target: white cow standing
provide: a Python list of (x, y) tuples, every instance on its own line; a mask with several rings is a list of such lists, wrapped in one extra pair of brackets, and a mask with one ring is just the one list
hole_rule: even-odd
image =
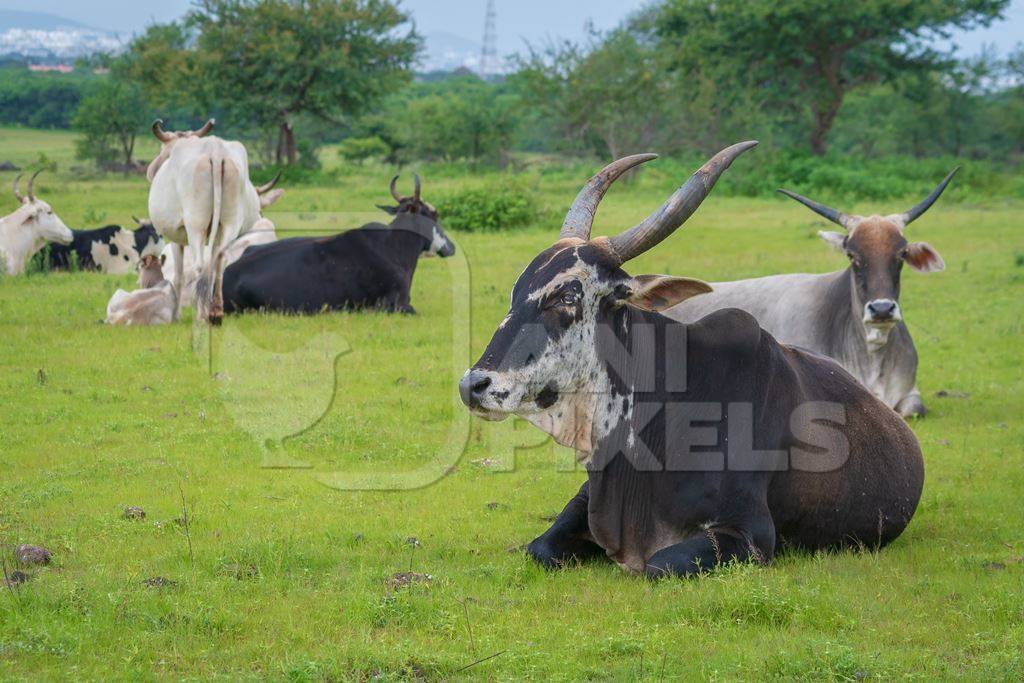
[(34, 196), (34, 181), (41, 171), (37, 171), (31, 178), (27, 187), (27, 196), (22, 195), (19, 188), (20, 173), (13, 182), (14, 195), (20, 205), (16, 211), (0, 219), (0, 263), (4, 264), (8, 275), (12, 276), (22, 274), (30, 258), (48, 242), (68, 244), (73, 240), (72, 232), (54, 212), (50, 205)]
[[(170, 133), (163, 130), (161, 120), (155, 121), (151, 130), (162, 145), (161, 151), (148, 168), (147, 175), (151, 183), (149, 198), (149, 215), (156, 231), (166, 240), (175, 245), (175, 283), (183, 283), (184, 251), (187, 247), (202, 276), (196, 287), (197, 315), (215, 325), (219, 324), (223, 316), (222, 277), (224, 267), (218, 267), (222, 249), (250, 230), (260, 217), (260, 197), (249, 179), (247, 151), (241, 143), (208, 135), (215, 123), (211, 118), (200, 130)], [(180, 315), (180, 304), (175, 319)]]
[[(169, 244), (163, 248), (163, 271), (165, 278), (173, 282), (180, 293), (180, 306), (193, 306), (193, 295), (196, 285), (200, 278), (199, 264), (192, 260), (191, 252), (185, 251), (185, 262), (182, 268), (183, 285), (176, 279), (178, 270), (178, 259), (175, 253), (175, 245)], [(223, 248), (220, 269), (225, 269), (240, 258), (248, 247), (276, 242), (276, 227), (271, 220), (261, 215), (260, 219), (245, 233)], [(256, 188), (259, 196), (261, 211), (275, 203), (284, 193), (283, 189), (273, 189), (280, 178), (280, 172), (276, 177), (264, 185)]]

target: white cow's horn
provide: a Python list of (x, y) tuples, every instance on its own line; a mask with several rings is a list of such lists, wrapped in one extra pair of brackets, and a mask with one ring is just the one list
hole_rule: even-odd
[(15, 178), (13, 182), (13, 189), (14, 195), (19, 203), (24, 203), (24, 198), (19, 189), (20, 180), (23, 174), (18, 174)]
[(162, 143), (167, 143), (174, 139), (175, 136), (164, 131), (162, 127), (163, 123), (163, 119), (156, 119), (152, 125), (152, 131), (155, 137)]

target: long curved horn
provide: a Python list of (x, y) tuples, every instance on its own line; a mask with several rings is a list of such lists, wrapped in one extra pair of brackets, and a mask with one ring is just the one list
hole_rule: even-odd
[(152, 131), (155, 137), (162, 143), (167, 143), (174, 139), (174, 135), (168, 133), (163, 130), (163, 119), (156, 119), (152, 125)]
[(779, 188), (779, 192), (795, 200), (809, 208), (816, 213), (841, 226), (846, 230), (850, 230), (856, 222), (855, 217), (849, 215), (828, 207), (795, 193), (785, 189)]
[(34, 202), (36, 198), (35, 199), (34, 192), (34, 183), (36, 178), (44, 169), (39, 169), (31, 176), (27, 186), (27, 195), (30, 201)]
[(214, 118), (210, 118), (201, 128), (194, 132), (194, 137), (203, 137), (210, 133), (213, 129), (216, 122)]
[(575, 238), (589, 240), (594, 219), (599, 204), (612, 184), (627, 171), (638, 165), (657, 158), (657, 154), (646, 153), (628, 156), (612, 162), (591, 178), (580, 191), (567, 213), (558, 239)]
[(283, 171), (279, 170), (273, 179), (267, 183), (263, 185), (256, 188), (258, 194), (262, 195), (268, 192), (274, 188), (280, 179)]
[(421, 180), (417, 173), (414, 173), (414, 199), (416, 202), (420, 202), (421, 192)]
[(24, 203), (24, 198), (20, 191), (19, 184), (23, 174), (18, 174), (15, 178), (13, 182), (13, 189), (14, 195), (19, 203)]
[(748, 141), (732, 145), (716, 154), (697, 171), (657, 210), (637, 225), (609, 239), (609, 245), (621, 264), (647, 251), (668, 237), (692, 215), (707, 196), (721, 175), (739, 155), (757, 145), (757, 141)]
[(909, 210), (901, 214), (904, 226), (915, 220), (928, 210), (944, 191), (954, 176), (959, 170), (961, 166), (957, 166), (952, 170), (927, 198)]
[(400, 203), (402, 199), (398, 194), (396, 189), (396, 185), (399, 175), (395, 175), (390, 182), (390, 192), (392, 196), (396, 201)]

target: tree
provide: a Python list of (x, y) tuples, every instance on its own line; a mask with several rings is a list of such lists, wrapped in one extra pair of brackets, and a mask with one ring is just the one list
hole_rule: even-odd
[(815, 154), (825, 154), (828, 134), (847, 93), (863, 84), (889, 79), (916, 70), (931, 70), (943, 66), (948, 60), (931, 47), (932, 37), (948, 37), (950, 28), (968, 29), (987, 25), (1000, 17), (1010, 0), (859, 0), (851, 3), (832, 0), (666, 0), (640, 16), (633, 25), (649, 32), (664, 50), (674, 55), (676, 68), (686, 73), (710, 73), (718, 80), (761, 95), (767, 106), (809, 115), (811, 124), (807, 142)]
[(108, 79), (83, 99), (73, 118), (73, 128), (84, 136), (76, 142), (78, 158), (95, 160), (101, 166), (120, 161), (126, 171), (132, 166), (132, 159), (137, 135), (146, 130), (152, 118), (140, 91), (134, 84)]
[(231, 117), (278, 130), (277, 161), (291, 164), (296, 161), (295, 125), (301, 114), (338, 124), (343, 116), (356, 114), (409, 79), (411, 67), (420, 48), (420, 39), (410, 25), (408, 16), (392, 0), (198, 0), (184, 24), (195, 36), (186, 61), (189, 81), (199, 103), (223, 108)]

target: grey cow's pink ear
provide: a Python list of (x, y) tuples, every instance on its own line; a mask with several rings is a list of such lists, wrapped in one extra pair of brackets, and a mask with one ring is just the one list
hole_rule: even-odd
[(643, 275), (632, 278), (628, 284), (630, 292), (626, 300), (628, 304), (641, 309), (654, 312), (663, 311), (676, 305), (689, 298), (712, 291), (712, 287), (708, 283), (696, 279), (658, 275)]
[(927, 243), (923, 242), (914, 242), (908, 244), (905, 252), (904, 259), (912, 268), (921, 272), (935, 272), (945, 270), (945, 265), (944, 261), (938, 252)]

